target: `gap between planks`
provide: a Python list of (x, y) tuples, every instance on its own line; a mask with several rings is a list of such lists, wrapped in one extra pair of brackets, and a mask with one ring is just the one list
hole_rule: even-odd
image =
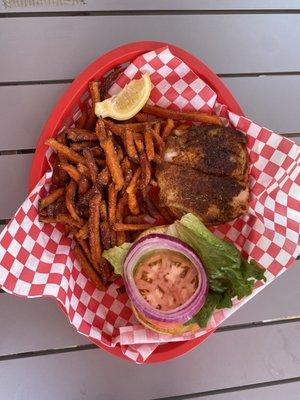
[(237, 15), (250, 15), (254, 14), (258, 15), (273, 14), (300, 14), (300, 9), (290, 9), (250, 9), (244, 10), (240, 9), (224, 10), (193, 10), (189, 9), (183, 10), (174, 10), (176, 9), (162, 10), (158, 9), (154, 10), (111, 10), (103, 11), (105, 10), (93, 11), (47, 11), (43, 12), (39, 11), (35, 12), (34, 11), (24, 12), (4, 12), (0, 13), (0, 18), (12, 18), (55, 17), (76, 17), (81, 16), (85, 17), (94, 16), (138, 16), (177, 15)]
[(267, 387), (291, 383), (300, 382), (300, 376), (296, 377), (284, 379), (272, 381), (268, 381), (254, 384), (250, 384), (241, 386), (230, 387), (222, 389), (211, 390), (203, 392), (194, 393), (183, 395), (167, 397), (152, 399), (153, 400), (184, 400), (204, 397), (208, 396), (212, 396), (220, 394), (230, 393), (248, 390)]
[[(91, 343), (91, 344), (78, 345), (74, 345), (60, 348), (48, 349), (34, 351), (6, 354), (0, 356), (0, 361), (6, 361), (18, 359), (49, 355), (81, 351), (86, 350), (96, 349), (98, 347), (96, 345)], [(233, 331), (245, 329), (249, 329), (261, 327), (266, 327), (276, 325), (280, 325), (300, 322), (300, 315), (298, 316), (290, 317), (279, 319), (268, 320), (248, 323), (233, 325), (226, 326), (218, 328), (214, 333), (220, 333), (229, 331)]]
[[(252, 73), (251, 72), (239, 73), (221, 73), (216, 75), (220, 78), (238, 78), (249, 77), (284, 76), (300, 76), (300, 71), (266, 71), (268, 72), (261, 71)], [(39, 85), (62, 84), (68, 84), (73, 82), (74, 78), (69, 78), (67, 79), (38, 80), (20, 81), (6, 81), (0, 82), (0, 87), (13, 86), (28, 86)]]

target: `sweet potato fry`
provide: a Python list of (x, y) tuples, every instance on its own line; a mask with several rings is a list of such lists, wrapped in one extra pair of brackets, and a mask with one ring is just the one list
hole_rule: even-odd
[(98, 274), (100, 275), (105, 285), (106, 284), (110, 281), (111, 274), (110, 267), (110, 266), (107, 260), (102, 257), (101, 260), (100, 264), (93, 265)]
[(98, 82), (94, 81), (90, 81), (89, 84), (89, 89), (91, 96), (93, 104), (93, 106), (96, 102), (100, 102), (101, 101), (100, 96), (99, 88), (98, 86)]
[(168, 118), (162, 134), (162, 137), (163, 141), (166, 141), (168, 137), (171, 133), (174, 128), (175, 125), (173, 119)]
[(106, 221), (102, 222), (100, 224), (101, 239), (103, 247), (106, 251), (108, 249), (111, 247), (111, 236), (109, 223)]
[(102, 263), (103, 257), (101, 260), (101, 264), (93, 262), (92, 258), (91, 257), (91, 253), (88, 244), (85, 242), (87, 241), (79, 240), (78, 242), (80, 245), (90, 263), (95, 271), (102, 281), (104, 285), (106, 285), (108, 281), (109, 275), (107, 272), (103, 273)]
[(134, 136), (132, 130), (128, 129), (126, 129), (123, 134), (122, 136), (126, 152), (128, 156), (132, 161), (137, 162), (138, 162), (138, 156), (134, 141)]
[(88, 178), (91, 178), (90, 172), (88, 167), (85, 165), (81, 163), (80, 162), (77, 166), (78, 171), (83, 175)]
[(126, 191), (128, 194), (132, 193), (136, 193), (138, 186), (138, 181), (141, 174), (141, 168), (139, 167), (135, 172), (126, 190)]
[[(61, 155), (63, 154), (58, 153), (57, 161), (57, 165), (55, 162), (53, 169), (53, 183), (60, 187), (64, 186), (68, 183), (69, 179), (69, 175), (59, 167), (64, 164), (68, 162), (68, 161), (65, 156)], [(66, 131), (62, 131), (57, 135), (56, 140), (61, 144), (66, 145), (67, 143), (66, 135)]]
[(153, 139), (151, 130), (149, 129), (148, 128), (145, 132), (144, 136), (145, 140), (145, 145), (147, 157), (149, 162), (150, 162), (155, 159), (154, 158), (155, 156)]
[(81, 175), (77, 168), (74, 166), (70, 164), (65, 164), (61, 165), (61, 168), (68, 173), (68, 174), (74, 181), (78, 183), (80, 181)]
[(90, 186), (89, 183), (88, 179), (84, 176), (81, 176), (78, 182), (78, 192), (81, 196), (82, 195), (85, 193), (86, 193)]
[(45, 144), (47, 145), (58, 152), (58, 153), (62, 155), (67, 159), (75, 163), (80, 163), (85, 164), (85, 158), (80, 155), (73, 150), (68, 147), (67, 146), (60, 143), (56, 140), (52, 138), (50, 138), (46, 140)]
[(163, 217), (165, 219), (166, 223), (170, 224), (174, 222), (176, 218), (173, 217), (170, 213), (166, 207), (158, 207), (158, 210)]
[(219, 117), (215, 115), (211, 115), (201, 112), (197, 111), (189, 112), (175, 110), (165, 109), (158, 106), (153, 106), (146, 104), (143, 109), (143, 112), (163, 118), (170, 118), (174, 120), (184, 120), (191, 121), (200, 122), (208, 124), (214, 124), (221, 125), (221, 121)]
[(105, 139), (101, 137), (101, 133), (99, 136), (101, 146), (104, 151), (106, 159), (107, 166), (110, 172), (112, 179), (115, 184), (117, 191), (121, 190), (124, 184), (124, 178), (119, 159), (116, 151), (114, 147), (114, 144), (111, 138), (108, 135)]
[(60, 160), (57, 156), (53, 163), (52, 183), (56, 186), (59, 187), (65, 187), (69, 180), (69, 177), (67, 173), (60, 168)]
[(93, 268), (101, 279), (104, 284), (111, 280), (110, 279), (111, 274), (109, 268), (109, 266), (104, 258), (101, 258), (101, 262), (99, 263), (95, 263), (93, 262), (91, 253), (87, 240), (81, 239), (76, 239), (83, 251), (88, 260), (93, 267)]
[(61, 223), (72, 226), (77, 228), (81, 228), (82, 226), (83, 225), (79, 222), (73, 219), (70, 215), (64, 214), (59, 214), (54, 217), (51, 217), (39, 216), (39, 220), (40, 222), (49, 223)]
[(127, 237), (125, 231), (117, 231), (119, 232), (112, 230), (115, 234), (116, 240), (116, 244), (114, 245), (120, 246), (126, 242), (127, 241)]
[(131, 163), (128, 158), (129, 157), (125, 157), (123, 161), (121, 163), (121, 167), (123, 172), (124, 178), (124, 186), (123, 190), (127, 190), (126, 189), (132, 178), (133, 174)]
[(152, 115), (140, 112), (139, 113), (135, 115), (135, 117), (136, 121), (141, 122), (151, 122), (155, 119), (157, 119)]
[(85, 129), (89, 130), (94, 131), (97, 120), (97, 116), (95, 114), (94, 109), (94, 105), (88, 109), (88, 114), (87, 121), (85, 127)]
[(98, 174), (97, 179), (97, 185), (102, 186), (107, 186), (109, 183), (111, 179), (110, 173), (107, 167), (103, 168), (102, 171)]
[(108, 220), (111, 226), (112, 225), (115, 223), (116, 219), (116, 213), (117, 199), (117, 195), (118, 193), (113, 182), (109, 185), (108, 192)]
[(100, 118), (97, 120), (95, 132), (100, 143), (101, 145), (101, 141), (102, 141), (106, 140), (108, 136), (106, 131), (106, 127), (103, 119)]
[(87, 276), (99, 290), (105, 290), (105, 286), (103, 282), (92, 266), (89, 262), (84, 253), (81, 249), (79, 245), (74, 246), (74, 254), (77, 260), (81, 266), (84, 272)]
[(60, 188), (53, 191), (46, 197), (40, 200), (39, 205), (39, 212), (53, 203), (58, 199), (63, 196), (65, 192), (64, 188)]
[(160, 124), (158, 123), (156, 123), (152, 132), (153, 136), (156, 146), (157, 151), (160, 158), (162, 158), (164, 151), (164, 142), (161, 136), (160, 135)]
[(83, 208), (88, 207), (90, 201), (93, 196), (100, 193), (98, 188), (95, 186), (93, 186), (85, 193), (81, 196), (80, 196), (78, 200), (77, 205), (79, 208)]
[(101, 159), (97, 158), (95, 158), (95, 161), (97, 165), (101, 168), (106, 167), (106, 160)]
[(189, 129), (191, 126), (192, 125), (184, 124), (181, 124), (177, 125), (175, 129), (177, 130), (175, 131), (179, 130), (177, 131), (185, 130)]
[(101, 199), (100, 210), (100, 217), (101, 221), (105, 222), (106, 221), (108, 220), (108, 214), (106, 202), (104, 198)]
[(84, 141), (80, 142), (77, 142), (71, 143), (70, 148), (75, 151), (78, 152), (82, 151), (83, 149), (88, 147), (89, 148), (93, 148), (95, 146), (95, 142), (91, 141)]
[(112, 228), (111, 226), (110, 228), (110, 239), (111, 247), (115, 247), (117, 244), (117, 234)]
[(67, 145), (67, 143), (66, 130), (61, 131), (57, 136), (56, 139), (59, 143), (66, 145)]
[[(94, 157), (100, 157), (104, 156), (104, 155), (103, 151), (99, 145), (99, 147), (97, 146), (93, 146), (95, 147), (91, 147), (90, 150)], [(98, 161), (105, 162), (105, 160), (104, 160), (100, 160)]]
[(79, 244), (89, 261), (93, 266), (94, 267), (91, 255), (91, 252), (89, 247), (88, 240), (84, 238), (77, 238), (75, 233), (75, 241)]
[(100, 96), (103, 101), (106, 98), (108, 91), (112, 85), (117, 79), (119, 75), (124, 68), (121, 64), (120, 66), (116, 67), (105, 76), (101, 79), (100, 84)]
[[(120, 223), (124, 221), (126, 207), (128, 203), (128, 197), (127, 193), (124, 193), (124, 194), (120, 199), (117, 204), (116, 215), (116, 222)], [(119, 246), (126, 242), (126, 235), (124, 231), (115, 232), (114, 230), (112, 231), (116, 233), (116, 244)]]
[(156, 226), (155, 224), (146, 223), (142, 224), (133, 224), (119, 223), (115, 223), (113, 227), (114, 230), (118, 232), (121, 231), (134, 231), (145, 230), (150, 228)]
[(100, 263), (101, 259), (101, 253), (102, 253), (100, 237), (100, 214), (101, 194), (96, 194), (90, 199), (89, 206), (90, 212), (88, 224), (89, 232), (89, 240), (91, 252), (92, 259), (94, 263)]
[(158, 210), (149, 197), (146, 197), (144, 200), (144, 204), (147, 210), (151, 217), (152, 217), (156, 220), (160, 219), (161, 217), (161, 215)]
[(85, 127), (87, 121), (88, 115), (87, 109), (85, 107), (82, 111), (80, 118), (75, 122), (75, 127), (79, 129), (81, 129)]
[(135, 115), (135, 117), (136, 121), (141, 122), (147, 122), (148, 120), (148, 118), (149, 114), (144, 114), (146, 113), (139, 112), (139, 113)]
[(90, 141), (98, 141), (98, 139), (95, 133), (91, 131), (85, 129), (73, 128), (70, 128), (66, 129), (68, 139), (69, 139), (75, 142)]
[(66, 214), (67, 212), (67, 208), (66, 208), (64, 196), (58, 198), (55, 202), (50, 204), (45, 208), (41, 210), (39, 210), (39, 215), (46, 217), (53, 218), (60, 214)]
[(135, 193), (132, 193), (128, 194), (128, 207), (130, 211), (133, 215), (138, 215), (140, 212), (140, 210), (136, 195)]
[(92, 258), (92, 254), (90, 248), (88, 244), (88, 240), (86, 239), (81, 239), (76, 238), (75, 240), (76, 240), (82, 249), (88, 260), (92, 265), (94, 269), (100, 276), (104, 284), (105, 281), (102, 276), (101, 272), (102, 272), (100, 265), (95, 263)]
[(142, 177), (141, 182), (141, 188), (143, 191), (147, 187), (150, 182), (151, 178), (151, 167), (146, 155), (144, 148), (143, 142), (139, 140), (135, 140), (135, 142), (139, 155), (140, 162), (141, 168), (141, 173)]
[(122, 149), (119, 145), (117, 148), (117, 152), (118, 158), (120, 162), (124, 159), (124, 154)]
[(95, 159), (90, 149), (88, 148), (87, 148), (83, 150), (83, 155), (84, 157), (86, 162), (85, 162), (89, 169), (90, 174), (92, 182), (95, 184), (97, 179), (98, 171), (99, 173), (98, 168)]
[(84, 223), (86, 224), (84, 225), (80, 229), (75, 235), (76, 238), (79, 239), (87, 239), (88, 237), (89, 232), (88, 223)]
[(108, 129), (116, 135), (122, 137), (123, 133), (128, 129), (132, 131), (133, 132), (137, 133), (141, 132), (142, 133), (147, 129), (149, 124), (151, 125), (158, 121), (156, 120), (145, 122), (130, 123), (116, 124), (110, 120), (104, 119), (103, 120), (106, 128)]
[(84, 225), (84, 221), (78, 215), (75, 207), (74, 200), (76, 194), (77, 186), (76, 182), (73, 180), (71, 180), (66, 189), (65, 200), (66, 207), (70, 214), (73, 219), (77, 221), (82, 225), (80, 226)]
[(128, 224), (140, 224), (149, 223), (151, 224), (155, 222), (155, 219), (148, 214), (140, 214), (136, 216), (134, 215), (129, 215), (125, 217), (125, 223)]

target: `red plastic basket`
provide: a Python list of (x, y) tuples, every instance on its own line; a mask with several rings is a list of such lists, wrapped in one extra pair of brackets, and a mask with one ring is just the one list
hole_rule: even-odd
[[(131, 61), (140, 55), (147, 52), (161, 47), (168, 46), (173, 54), (182, 60), (201, 78), (217, 93), (218, 101), (228, 106), (229, 110), (243, 116), (243, 111), (233, 96), (223, 82), (202, 62), (195, 57), (184, 50), (168, 43), (148, 41), (142, 41), (123, 45), (101, 56), (84, 70), (73, 82), (65, 92), (53, 110), (45, 126), (39, 139), (33, 159), (29, 179), (29, 192), (34, 188), (46, 171), (48, 167), (45, 155), (47, 149), (44, 143), (47, 138), (56, 136), (64, 125), (68, 125), (74, 116), (88, 100), (88, 82), (91, 80), (99, 80), (109, 71), (113, 69), (117, 66)], [(196, 339), (188, 341), (168, 343), (161, 345), (153, 352), (146, 362), (149, 363), (166, 361), (184, 354), (204, 341), (212, 332), (207, 334)], [(127, 360), (123, 354), (120, 347), (111, 348), (97, 342), (97, 346), (114, 355)]]

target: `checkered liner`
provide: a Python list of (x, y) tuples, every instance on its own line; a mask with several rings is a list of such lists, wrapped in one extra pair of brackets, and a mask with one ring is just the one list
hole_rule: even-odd
[[(110, 94), (116, 94), (127, 82), (145, 72), (150, 73), (154, 87), (151, 94), (151, 101), (155, 104), (176, 109), (213, 111), (222, 117), (225, 124), (230, 124), (246, 134), (251, 165), (250, 170), (251, 200), (249, 213), (231, 222), (213, 229), (215, 234), (235, 243), (245, 257), (256, 260), (267, 269), (267, 284), (281, 274), (294, 262), (299, 250), (299, 212), (300, 206), (299, 191), (299, 147), (291, 141), (257, 125), (248, 119), (228, 111), (225, 105), (219, 104), (215, 92), (189, 69), (181, 60), (172, 55), (168, 48), (162, 48), (139, 57), (130, 64), (110, 90)], [(101, 292), (86, 278), (72, 253), (72, 239), (64, 236), (62, 226), (39, 223), (37, 215), (38, 200), (46, 195), (50, 187), (51, 171), (48, 171), (21, 206), (0, 236), (0, 285), (6, 292), (27, 297), (51, 296), (56, 299), (78, 332), (88, 337), (96, 343), (100, 342), (111, 347), (120, 344), (123, 352), (127, 357), (139, 363), (144, 362), (160, 343), (171, 341), (180, 341), (198, 337), (215, 328), (229, 316), (266, 286), (258, 281), (252, 295), (241, 301), (234, 301), (234, 306), (230, 309), (216, 311), (208, 327), (196, 333), (177, 337), (152, 332), (139, 325), (132, 314), (126, 293), (119, 295), (116, 289), (122, 282), (113, 283), (106, 292)], [(81, 115), (76, 106), (70, 120), (64, 124), (70, 126)], [(79, 101), (86, 102), (90, 99), (86, 96)], [(51, 158), (51, 151), (47, 152), (47, 159)]]

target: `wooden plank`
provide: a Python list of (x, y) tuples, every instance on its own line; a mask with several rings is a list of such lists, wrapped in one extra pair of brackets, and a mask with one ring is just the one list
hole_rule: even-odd
[(78, 399), (122, 399), (141, 400), (194, 393), (223, 388), (290, 378), (299, 375), (300, 351), (300, 323), (292, 323), (264, 328), (260, 328), (215, 334), (195, 350), (176, 360), (160, 364), (139, 366), (116, 359), (98, 349), (85, 351), (13, 360), (0, 362), (0, 390), (1, 398), (21, 398), (50, 400), (60, 398), (65, 400)]
[[(7, 8), (1, 1), (0, 12), (24, 12), (37, 11), (41, 12), (54, 11), (98, 11), (141, 10), (145, 11), (150, 10), (210, 10), (214, 11), (219, 10), (282, 10), (289, 9), (296, 10), (300, 8), (300, 2), (297, 0), (265, 0), (262, 2), (259, 0), (245, 0), (242, 2), (239, 0), (218, 0), (216, 3), (209, 0), (187, 0), (183, 2), (180, 0), (165, 0), (161, 2), (158, 0), (150, 2), (142, 2), (138, 0), (102, 0), (100, 4), (98, 0), (90, 0), (84, 4), (68, 5), (64, 5), (50, 4), (57, 2), (49, 0), (49, 5), (29, 7), (15, 7)], [(28, 3), (33, 3), (35, 1), (27, 0)]]
[[(53, 301), (46, 299), (29, 299), (25, 300), (17, 297), (6, 294), (0, 294), (0, 314), (2, 318), (6, 323), (1, 326), (0, 339), (0, 355), (61, 347), (66, 347), (77, 344), (87, 343), (86, 339), (74, 331), (72, 327)], [(297, 265), (280, 277), (262, 292), (249, 302), (226, 321), (222, 326), (230, 326), (275, 319), (284, 319), (288, 317), (299, 315), (299, 305), (300, 289), (298, 284), (300, 277), (300, 260)], [(274, 307), (274, 299), (281, 299)]]
[(233, 392), (219, 393), (215, 395), (200, 396), (192, 397), (192, 399), (197, 400), (199, 399), (204, 400), (253, 400), (265, 400), (269, 399), (276, 400), (281, 400), (285, 398), (289, 400), (299, 400), (300, 385), (300, 381), (295, 382), (264, 387), (254, 388), (243, 390), (238, 390)]
[(78, 334), (61, 311), (53, 299), (24, 299), (4, 293), (0, 294), (0, 307), (1, 319), (6, 323), (1, 325), (0, 355), (45, 349), (61, 348), (75, 345), (88, 343), (87, 339), (83, 336)]
[(300, 34), (300, 14), (265, 14), (242, 15), (234, 14), (232, 15), (189, 15), (111, 16), (88, 16), (64, 18), (60, 17), (30, 18), (21, 18), (16, 21), (14, 18), (5, 18), (1, 21), (0, 36), (0, 52), (5, 55), (0, 65), (0, 74), (2, 82), (13, 81), (60, 79), (68, 79), (75, 76), (90, 62), (105, 52), (125, 42), (132, 42), (138, 39), (159, 40), (174, 43), (190, 51), (199, 57), (218, 73), (241, 73), (298, 71), (300, 62), (300, 53), (296, 51)]
[(224, 78), (224, 81), (241, 105), (246, 115), (257, 123), (270, 128), (278, 132), (299, 132), (300, 122), (300, 116), (297, 110), (300, 102), (300, 95), (299, 91), (300, 83), (300, 75), (295, 76), (266, 76), (238, 78)]
[[(273, 76), (251, 77), (224, 78), (224, 81), (234, 94), (244, 110), (245, 114), (255, 121), (280, 132), (298, 132), (300, 125), (300, 113), (298, 112), (300, 80), (300, 76)], [(55, 104), (68, 86), (67, 84), (45, 84), (41, 85), (0, 86), (0, 117), (4, 134), (0, 138), (0, 150), (34, 148), (41, 132), (42, 128)]]
[(19, 206), (20, 206), (26, 197), (27, 193), (27, 186), (28, 176), (32, 158), (32, 154), (23, 154), (21, 155), (6, 155), (0, 157), (0, 186), (1, 190), (0, 203), (0, 219), (7, 219), (11, 217)]
[(2, 133), (0, 137), (0, 150), (24, 149), (35, 148), (37, 142), (44, 124), (45, 124), (49, 115), (59, 98), (68, 86), (64, 84), (57, 84), (53, 85), (49, 84), (47, 85), (34, 85), (14, 86), (0, 87), (0, 118), (2, 126)]

